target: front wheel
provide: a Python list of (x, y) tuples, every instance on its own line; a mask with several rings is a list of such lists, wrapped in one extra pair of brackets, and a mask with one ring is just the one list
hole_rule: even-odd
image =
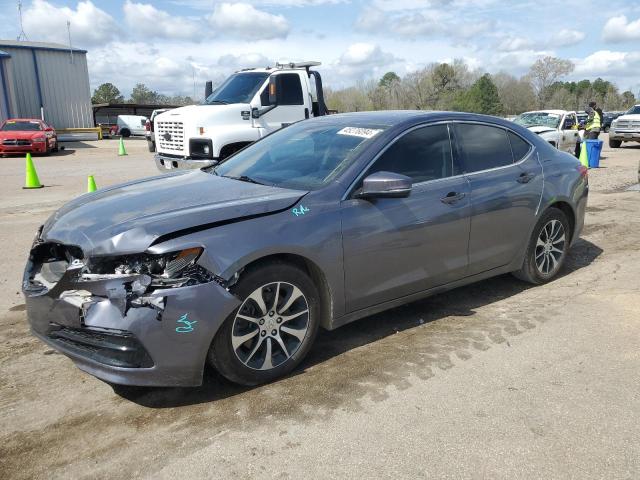
[(609, 139), (609, 147), (612, 148), (620, 148), (622, 141), (619, 140)]
[(309, 276), (297, 267), (284, 263), (276, 262), (246, 271), (232, 292), (241, 299), (242, 304), (227, 318), (213, 340), (209, 354), (209, 359), (218, 372), (231, 381), (245, 385), (257, 385), (285, 375), (295, 368), (310, 350), (318, 329), (320, 312), (318, 291)]
[(514, 273), (515, 277), (533, 284), (540, 284), (548, 282), (557, 276), (565, 261), (569, 246), (571, 234), (569, 224), (566, 216), (561, 210), (551, 207), (544, 213), (536, 224), (529, 242), (522, 268)]

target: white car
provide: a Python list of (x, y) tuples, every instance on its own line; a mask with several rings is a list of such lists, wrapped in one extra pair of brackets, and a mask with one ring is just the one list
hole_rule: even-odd
[(581, 140), (578, 128), (578, 119), (575, 111), (555, 110), (541, 110), (522, 113), (515, 118), (514, 122), (524, 126), (540, 136), (558, 149), (573, 154), (578, 151), (578, 146)]
[(640, 142), (640, 103), (628, 110), (625, 114), (620, 116), (612, 122), (609, 132), (609, 146), (612, 148), (619, 148), (623, 142), (633, 141), (636, 142)]
[(318, 61), (298, 63), (278, 64), (274, 67), (245, 69), (234, 73), (208, 96), (203, 104), (178, 108), (159, 115), (154, 119), (156, 152), (155, 161), (159, 170), (164, 171), (173, 169), (196, 168), (215, 164), (253, 142), (281, 128), (301, 120), (328, 114), (324, 99), (320, 73), (309, 68), (319, 65)]
[(148, 117), (136, 115), (118, 115), (117, 120), (118, 134), (124, 137), (128, 137), (134, 135), (138, 135), (142, 136), (146, 135), (145, 125)]

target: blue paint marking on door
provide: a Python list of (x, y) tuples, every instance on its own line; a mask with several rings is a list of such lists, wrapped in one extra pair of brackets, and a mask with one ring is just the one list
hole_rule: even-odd
[(176, 327), (175, 331), (178, 333), (190, 333), (194, 331), (194, 326), (198, 321), (188, 321), (188, 314), (184, 314), (177, 320), (176, 324), (183, 324)]

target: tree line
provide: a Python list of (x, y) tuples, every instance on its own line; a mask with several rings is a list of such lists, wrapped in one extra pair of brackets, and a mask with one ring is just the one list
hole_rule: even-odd
[(374, 110), (403, 109), (462, 111), (495, 115), (515, 115), (529, 110), (548, 109), (584, 110), (588, 102), (594, 100), (604, 111), (625, 110), (636, 104), (636, 96), (630, 91), (619, 92), (617, 86), (600, 78), (593, 81), (587, 79), (576, 82), (563, 82), (563, 78), (573, 72), (574, 64), (568, 60), (552, 57), (545, 57), (536, 61), (530, 68), (527, 74), (519, 77), (503, 72), (492, 74), (471, 71), (466, 63), (459, 59), (449, 63), (433, 63), (420, 70), (401, 77), (394, 72), (388, 72), (378, 81), (372, 80), (360, 82), (354, 86), (341, 89), (326, 88), (325, 97), (328, 107), (340, 112)]
[(111, 83), (107, 82), (102, 84), (95, 89), (92, 98), (92, 104), (111, 103), (129, 103), (151, 105), (173, 105), (178, 106), (191, 105), (196, 103), (190, 96), (168, 96), (149, 89), (145, 84), (139, 83), (134, 86), (130, 97), (126, 100), (117, 87)]
[[(381, 79), (362, 81), (353, 86), (341, 89), (325, 87), (325, 98), (328, 108), (339, 112), (402, 109), (462, 111), (495, 115), (514, 115), (530, 110), (548, 108), (583, 111), (588, 102), (594, 100), (604, 111), (626, 110), (635, 104), (637, 99), (631, 91), (620, 92), (617, 86), (608, 81), (601, 79), (566, 82), (561, 80), (574, 71), (574, 64), (568, 60), (547, 56), (536, 61), (525, 75), (519, 77), (503, 72), (491, 74), (472, 71), (463, 60), (457, 59), (449, 63), (432, 63), (424, 68), (401, 77), (394, 72), (387, 72)], [(145, 84), (137, 83), (127, 103), (148, 104), (187, 105), (197, 103), (190, 96), (168, 96), (149, 89)], [(125, 103), (124, 97), (116, 86), (111, 83), (104, 83), (95, 89), (91, 103)]]

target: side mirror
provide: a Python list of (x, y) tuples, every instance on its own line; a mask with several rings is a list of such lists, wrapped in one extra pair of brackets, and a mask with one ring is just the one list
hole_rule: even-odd
[(268, 94), (268, 100), (270, 106), (276, 106), (278, 102), (277, 79), (277, 75), (273, 75), (269, 77)]
[(363, 185), (360, 191), (357, 195), (357, 198), (401, 198), (410, 196), (412, 185), (412, 181), (410, 177), (397, 173), (381, 171), (367, 176), (363, 181)]

